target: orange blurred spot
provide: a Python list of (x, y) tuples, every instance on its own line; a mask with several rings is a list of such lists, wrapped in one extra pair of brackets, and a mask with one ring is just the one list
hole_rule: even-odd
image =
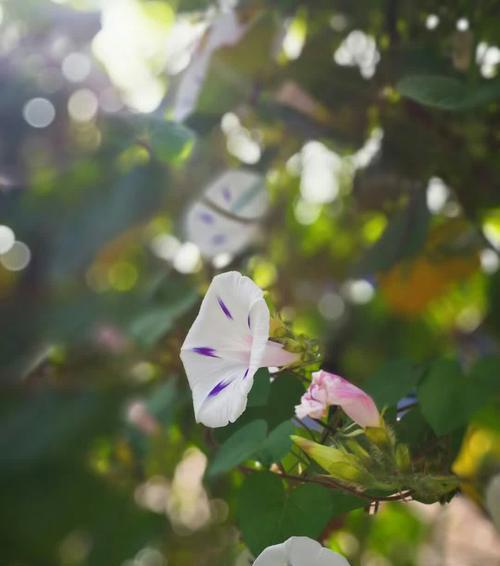
[(441, 296), (454, 284), (473, 274), (478, 269), (480, 264), (478, 255), (471, 256), (446, 258), (440, 261), (434, 261), (424, 257), (420, 257), (410, 263), (398, 264), (386, 273), (379, 277), (381, 293), (388, 305), (397, 313), (409, 316), (416, 316), (423, 312), (433, 300)]

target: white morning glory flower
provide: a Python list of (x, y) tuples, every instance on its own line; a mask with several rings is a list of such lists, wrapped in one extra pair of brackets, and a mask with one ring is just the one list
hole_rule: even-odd
[[(249, 170), (243, 169), (229, 169), (219, 176), (202, 192), (202, 198), (194, 203), (187, 212), (184, 223), (184, 229), (187, 240), (195, 243), (205, 258), (212, 258), (222, 253), (238, 254), (258, 238), (261, 230), (259, 222), (266, 212), (268, 207), (268, 197), (263, 177)], [(224, 210), (242, 219), (242, 221), (224, 215)]]
[(262, 367), (283, 367), (296, 361), (297, 355), (284, 350), (281, 344), (269, 340), (270, 314), (261, 289), (251, 279), (233, 271), (215, 276), (201, 304), (200, 310), (181, 348), (180, 356), (184, 365), (193, 396), (193, 402), (196, 421), (211, 427), (219, 427), (235, 421), (245, 410), (248, 394), (253, 384), (255, 372)]
[(286, 542), (266, 548), (256, 559), (253, 566), (349, 566), (348, 561), (341, 555), (323, 547), (318, 542), (306, 537), (291, 537)]

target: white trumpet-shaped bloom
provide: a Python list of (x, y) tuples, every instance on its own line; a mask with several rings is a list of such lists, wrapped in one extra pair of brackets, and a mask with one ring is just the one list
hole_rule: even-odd
[(202, 302), (199, 313), (190, 330), (181, 348), (181, 356), (192, 392), (196, 420), (210, 427), (219, 427), (235, 421), (245, 410), (248, 394), (253, 384), (255, 372), (261, 367), (278, 367), (293, 363), (298, 356), (283, 349), (282, 345), (269, 340), (270, 314), (261, 289), (251, 279), (234, 271), (221, 274), (214, 278)]
[(318, 542), (306, 537), (291, 537), (286, 542), (266, 548), (256, 559), (253, 566), (349, 566), (348, 561), (341, 555), (323, 547)]
[[(267, 211), (268, 205), (268, 197), (263, 177), (251, 171), (244, 169), (230, 169), (218, 176), (203, 192), (200, 199), (195, 202), (189, 209), (185, 217), (184, 226), (186, 239), (196, 244), (205, 258), (212, 258), (222, 253), (238, 254), (258, 238), (261, 228), (259, 221)], [(225, 211), (230, 213), (233, 218), (224, 215)]]

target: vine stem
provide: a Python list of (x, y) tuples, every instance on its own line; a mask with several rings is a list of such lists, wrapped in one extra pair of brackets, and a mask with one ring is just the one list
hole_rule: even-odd
[[(345, 485), (340, 484), (329, 478), (299, 476), (287, 473), (280, 470), (279, 472), (270, 472), (285, 479), (296, 482), (317, 484), (332, 489), (346, 491), (357, 497), (363, 498), (370, 502), (377, 501), (398, 501), (406, 499), (411, 496), (411, 491), (409, 490), (388, 496), (371, 496)], [(245, 473), (252, 472), (261, 472), (259, 470), (245, 466), (239, 466), (240, 470)]]

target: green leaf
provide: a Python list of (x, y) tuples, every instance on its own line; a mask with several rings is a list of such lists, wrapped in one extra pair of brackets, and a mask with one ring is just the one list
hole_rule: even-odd
[(146, 405), (150, 413), (165, 426), (171, 423), (174, 419), (178, 408), (180, 404), (180, 396), (176, 381), (174, 378), (169, 378), (168, 380), (160, 384), (153, 389), (146, 402)]
[(500, 387), (498, 383), (498, 367), (497, 358), (491, 357), (479, 361), (471, 370), (469, 375), (465, 376), (457, 361), (443, 360), (434, 363), (430, 370), (423, 379), (418, 389), (418, 395), (423, 415), (438, 436), (446, 434), (466, 425), (471, 416), (500, 394)]
[[(157, 159), (170, 165), (176, 165), (181, 163), (189, 156), (194, 145), (195, 135), (193, 131), (181, 124), (165, 119), (163, 116), (156, 114), (150, 115), (139, 115), (129, 117), (124, 125), (128, 129), (124, 139), (129, 144), (135, 141), (148, 147)], [(127, 135), (132, 137), (132, 139), (127, 139)]]
[(158, 159), (167, 163), (172, 164), (178, 163), (184, 161), (190, 154), (194, 144), (194, 135), (191, 130), (179, 124), (160, 119), (150, 118), (146, 132), (146, 136), (151, 148)]
[(425, 375), (418, 388), (418, 397), (422, 413), (427, 421), (438, 436), (447, 434), (466, 424), (468, 418), (467, 397), (468, 391), (466, 379), (458, 362), (454, 360), (441, 360), (433, 364), (429, 372)]
[(428, 423), (424, 418), (419, 407), (417, 406), (411, 409), (401, 417), (401, 419), (395, 423), (395, 430), (398, 441), (408, 445), (412, 448), (420, 449), (430, 443), (433, 437), (435, 439), (434, 433)]
[(258, 454), (258, 459), (267, 464), (270, 464), (278, 461), (286, 455), (291, 448), (292, 442), (290, 437), (293, 433), (295, 428), (291, 420), (287, 420), (273, 429), (264, 442)]
[(230, 437), (226, 441), (220, 448), (206, 473), (210, 477), (228, 471), (249, 458), (260, 448), (267, 435), (267, 423), (263, 420), (258, 420), (250, 423), (237, 431)]
[(258, 555), (265, 547), (282, 542), (291, 536), (305, 536), (317, 538), (331, 518), (365, 504), (363, 500), (335, 492), (317, 485), (305, 484), (286, 492), (282, 480), (275, 475), (263, 471), (247, 476), (239, 493), (236, 512), (239, 525), (245, 542), (254, 555)]
[(260, 407), (266, 405), (269, 398), (271, 387), (269, 371), (265, 368), (260, 368), (256, 373), (254, 377), (254, 383), (247, 400), (247, 407)]
[(110, 186), (101, 186), (89, 192), (88, 196), (78, 205), (74, 205), (58, 225), (54, 240), (50, 258), (50, 275), (55, 283), (86, 267), (94, 258), (103, 246), (127, 230), (150, 218), (156, 212), (167, 189), (166, 179), (163, 171), (152, 165), (135, 167), (129, 173), (118, 179)]
[(402, 260), (413, 257), (422, 249), (427, 237), (430, 215), (426, 202), (426, 194), (423, 190), (418, 192), (409, 200), (408, 205), (393, 216), (383, 234), (365, 254), (355, 269), (356, 273), (360, 275), (366, 275), (374, 272), (386, 270)]
[(389, 407), (396, 405), (398, 401), (411, 391), (415, 386), (423, 374), (422, 368), (417, 366), (410, 361), (402, 359), (390, 362), (382, 367), (373, 377), (369, 379), (364, 387), (365, 391), (372, 396), (379, 408), (386, 406)]
[(471, 385), (483, 392), (483, 399), (479, 400), (484, 402), (493, 397), (500, 395), (500, 380), (498, 376), (500, 364), (500, 358), (496, 356), (487, 356), (487, 357), (480, 359), (472, 368), (469, 374)]
[(129, 330), (130, 335), (141, 345), (145, 347), (151, 347), (163, 336), (172, 329), (177, 319), (189, 310), (195, 303), (198, 299), (198, 294), (193, 290), (189, 289), (187, 293), (176, 302), (160, 307), (150, 308), (134, 319), (130, 325)]
[(446, 110), (455, 111), (468, 110), (488, 103), (500, 97), (500, 80), (482, 82), (477, 85), (469, 85), (455, 78), (437, 75), (413, 75), (402, 78), (395, 87), (401, 95), (411, 99), (423, 105)]
[(300, 398), (304, 392), (304, 387), (296, 375), (291, 372), (285, 372), (277, 373), (271, 386), (271, 390), (269, 400), (265, 412), (270, 429), (272, 429), (284, 421), (293, 418), (295, 411), (294, 406), (300, 403)]

